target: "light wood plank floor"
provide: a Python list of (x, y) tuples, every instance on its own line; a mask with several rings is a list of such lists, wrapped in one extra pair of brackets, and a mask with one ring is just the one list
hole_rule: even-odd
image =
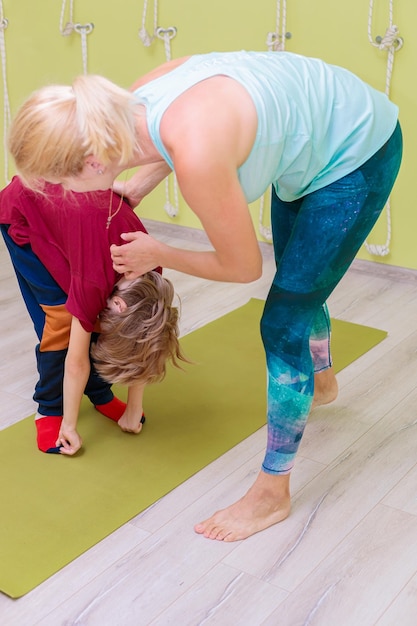
[[(289, 519), (243, 542), (223, 544), (209, 541), (193, 533), (193, 524), (240, 497), (254, 481), (263, 457), (266, 432), (264, 427), (22, 598), (14, 601), (0, 593), (0, 623), (4, 626), (148, 626), (217, 624), (223, 626), (413, 626), (417, 625), (417, 273), (357, 260), (329, 300), (333, 317), (388, 330), (388, 338), (338, 375), (340, 394), (335, 404), (314, 410), (310, 418), (292, 478), (293, 511)], [(35, 335), (20, 296), (5, 246), (0, 242), (0, 345), (1, 355), (0, 428), (4, 428), (35, 411), (31, 397), (36, 379), (34, 356)], [(181, 334), (185, 334), (247, 302), (252, 297), (265, 298), (274, 269), (271, 246), (262, 244), (265, 262), (263, 278), (250, 285), (218, 284), (167, 271), (182, 301)], [(206, 246), (202, 232), (148, 222), (149, 232), (174, 245), (198, 249)]]

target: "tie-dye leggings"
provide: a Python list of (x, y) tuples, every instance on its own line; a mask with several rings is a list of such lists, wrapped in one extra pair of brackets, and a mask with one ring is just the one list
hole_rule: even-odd
[(266, 454), (262, 467), (263, 471), (270, 474), (287, 474), (291, 471), (311, 407), (314, 390), (314, 373), (330, 367), (330, 322), (325, 302), (347, 270), (386, 204), (400, 166), (402, 151), (402, 138), (400, 125), (396, 129), (388, 142), (367, 162), (350, 174), (324, 188), (292, 202), (283, 202), (273, 193), (271, 211), (273, 239), (277, 269), (265, 306), (261, 322), (261, 332), (266, 354), (268, 374), (268, 438)]

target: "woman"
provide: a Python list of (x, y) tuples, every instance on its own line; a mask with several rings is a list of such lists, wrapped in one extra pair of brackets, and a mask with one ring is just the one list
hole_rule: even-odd
[(313, 400), (314, 370), (328, 372), (330, 397), (336, 393), (329, 360), (310, 350), (310, 336), (316, 345), (327, 346), (329, 329), (324, 303), (350, 265), (383, 208), (394, 183), (401, 161), (401, 138), (397, 106), (348, 71), (313, 59), (285, 52), (239, 52), (199, 55), (168, 62), (136, 82), (131, 94), (98, 77), (79, 77), (71, 87), (48, 87), (33, 94), (18, 112), (11, 130), (10, 148), (18, 169), (27, 181), (41, 177), (79, 191), (106, 189), (125, 168), (141, 166), (129, 181), (113, 185), (135, 205), (174, 169), (184, 199), (200, 219), (214, 250), (201, 252), (176, 249), (141, 233), (125, 234), (127, 245), (111, 247), (114, 266), (120, 273), (145, 272), (158, 265), (216, 281), (249, 282), (261, 276), (262, 259), (247, 204), (260, 197), (272, 183), (274, 190), (271, 214), (277, 269), (260, 324), (268, 368), (268, 439), (265, 459), (256, 481), (242, 499), (197, 525), (194, 530), (209, 538), (227, 541), (241, 540), (285, 518), (290, 513), (290, 473)]
[[(38, 448), (43, 452), (73, 455), (81, 448), (82, 440), (77, 429), (78, 413), (84, 392), (98, 411), (119, 424), (121, 430), (139, 434), (144, 420), (142, 403), (145, 384), (159, 380), (164, 376), (166, 359), (182, 358), (177, 336), (178, 311), (172, 304), (174, 293), (172, 284), (156, 270), (130, 280), (123, 279), (113, 270), (109, 249), (110, 244), (118, 241), (123, 229), (134, 227), (145, 232), (144, 226), (128, 205), (110, 191), (91, 194), (75, 194), (63, 191), (61, 185), (44, 185), (42, 193), (26, 188), (17, 176), (0, 193), (0, 227), (14, 267), (21, 292), (39, 340), (35, 351), (39, 376), (34, 395), (38, 408), (35, 420)], [(110, 383), (128, 384), (128, 405), (114, 396)], [(91, 344), (95, 363), (90, 359)]]

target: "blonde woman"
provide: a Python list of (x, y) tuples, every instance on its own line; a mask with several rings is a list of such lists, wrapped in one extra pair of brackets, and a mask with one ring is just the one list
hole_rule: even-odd
[[(400, 167), (402, 144), (397, 105), (347, 70), (289, 52), (238, 52), (200, 54), (166, 63), (137, 81), (129, 92), (98, 76), (81, 76), (70, 86), (45, 87), (29, 97), (18, 113), (11, 128), (10, 148), (18, 169), (28, 183), (40, 177), (78, 191), (106, 189), (112, 185), (135, 205), (173, 170), (184, 199), (199, 218), (214, 248), (210, 251), (192, 251), (173, 248), (143, 233), (126, 233), (124, 246), (112, 246), (113, 265), (119, 273), (143, 273), (159, 265), (214, 281), (249, 282), (261, 276), (262, 260), (248, 205), (273, 185), (271, 217), (277, 269), (260, 323), (268, 371), (268, 436), (265, 458), (254, 484), (241, 499), (195, 526), (196, 532), (214, 540), (233, 541), (243, 539), (286, 518), (290, 511), (290, 475), (314, 397), (316, 405), (333, 399), (338, 391), (329, 354), (330, 324), (324, 303), (347, 270), (385, 205)], [(124, 169), (139, 166), (138, 171), (125, 184), (114, 180)]]

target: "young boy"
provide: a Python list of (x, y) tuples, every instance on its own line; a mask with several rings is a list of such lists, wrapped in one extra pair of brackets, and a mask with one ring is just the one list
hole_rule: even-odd
[[(124, 431), (140, 433), (144, 419), (142, 406), (144, 385), (163, 379), (167, 358), (177, 365), (177, 359), (184, 360), (178, 341), (178, 311), (172, 304), (174, 293), (171, 283), (161, 276), (160, 268), (128, 282), (113, 270), (109, 249), (111, 244), (120, 242), (120, 233), (132, 230), (147, 231), (128, 204), (110, 190), (88, 193), (68, 193), (59, 185), (44, 184), (42, 190), (35, 192), (25, 187), (19, 177), (15, 177), (0, 193), (0, 227), (13, 264), (22, 295), (39, 339), (36, 354), (39, 377), (33, 398), (38, 405), (36, 422), (38, 448), (44, 452), (73, 455), (81, 448), (82, 440), (76, 428), (81, 399), (84, 392), (98, 411), (118, 423)], [(115, 397), (111, 389), (111, 382), (120, 382), (129, 386), (127, 404)], [(97, 357), (97, 366), (91, 361), (90, 346)], [(104, 332), (100, 335), (100, 313)]]

